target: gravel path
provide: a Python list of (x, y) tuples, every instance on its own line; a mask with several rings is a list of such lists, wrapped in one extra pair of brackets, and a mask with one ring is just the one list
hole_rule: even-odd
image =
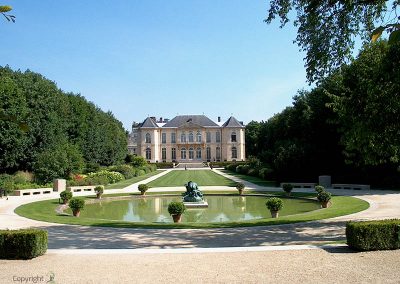
[(65, 255), (54, 253), (49, 253), (44, 256), (28, 261), (8, 261), (0, 260), (0, 283), (15, 283), (13, 277), (43, 276), (45, 281), (37, 283), (46, 283), (49, 279), (50, 273), (54, 273), (54, 280), (58, 283), (222, 283), (388, 283), (400, 283), (400, 251), (391, 251), (356, 253), (343, 249), (330, 251), (319, 250), (272, 251), (266, 252), (247, 252), (188, 254), (148, 254), (138, 255), (134, 254), (110, 255), (106, 254), (88, 255)]

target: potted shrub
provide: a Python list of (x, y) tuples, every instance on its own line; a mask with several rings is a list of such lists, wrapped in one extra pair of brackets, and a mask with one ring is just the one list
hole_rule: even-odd
[(318, 194), (326, 190), (325, 189), (323, 186), (317, 185), (316, 187), (315, 185), (315, 190), (317, 193)]
[(238, 190), (240, 196), (241, 195), (242, 195), (244, 191), (245, 187), (244, 183), (240, 182), (239, 181), (236, 185), (236, 189)]
[(103, 196), (104, 190), (104, 186), (102, 185), (98, 185), (100, 186), (96, 186), (94, 189), (94, 190), (96, 193), (97, 199), (101, 199), (102, 194)]
[(168, 211), (171, 216), (172, 216), (175, 223), (179, 223), (181, 220), (181, 215), (185, 212), (186, 208), (183, 202), (171, 202), (168, 206)]
[(80, 213), (80, 211), (84, 209), (85, 203), (86, 202), (82, 199), (76, 198), (72, 198), (69, 202), (69, 206), (71, 209), (73, 213), (73, 216), (79, 217)]
[(138, 185), (138, 189), (141, 193), (141, 195), (145, 195), (145, 193), (149, 188), (147, 184), (140, 184)]
[(66, 191), (62, 191), (60, 194), (60, 197), (63, 202), (63, 204), (67, 204), (70, 199), (71, 199), (73, 195), (71, 191), (65, 190)]
[(291, 194), (292, 189), (293, 191), (293, 185), (288, 183), (286, 183), (282, 185), (282, 187), (285, 192), (287, 196), (290, 196)]
[(317, 198), (320, 203), (322, 208), (327, 208), (330, 204), (331, 197), (331, 193), (330, 193), (326, 191), (323, 191), (317, 195)]
[(277, 218), (279, 214), (279, 212), (283, 207), (283, 203), (282, 199), (275, 197), (271, 197), (273, 198), (269, 198), (266, 203), (267, 208), (270, 210), (272, 218)]

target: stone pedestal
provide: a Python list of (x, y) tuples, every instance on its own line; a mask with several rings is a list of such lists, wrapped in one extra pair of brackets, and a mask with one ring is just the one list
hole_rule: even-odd
[(203, 202), (183, 202), (186, 208), (208, 208), (208, 203), (205, 201), (201, 201)]
[(323, 176), (319, 176), (319, 185), (320, 185), (326, 188), (331, 188), (332, 186), (331, 180), (331, 176), (325, 175), (321, 175)]
[(61, 192), (66, 190), (66, 180), (64, 179), (55, 179), (53, 182), (53, 191), (57, 192)]

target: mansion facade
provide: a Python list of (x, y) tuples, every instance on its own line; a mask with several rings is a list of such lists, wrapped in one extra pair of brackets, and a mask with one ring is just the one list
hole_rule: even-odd
[(245, 160), (245, 126), (232, 116), (223, 124), (219, 117), (216, 123), (204, 115), (179, 115), (170, 120), (164, 120), (161, 118), (157, 121), (155, 117), (148, 117), (141, 123), (132, 123), (132, 130), (128, 138), (128, 149), (129, 153), (145, 157), (150, 162), (204, 162), (227, 161), (241, 161)]

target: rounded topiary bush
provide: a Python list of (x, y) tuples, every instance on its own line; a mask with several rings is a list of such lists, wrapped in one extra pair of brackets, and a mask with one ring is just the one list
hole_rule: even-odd
[(176, 215), (183, 214), (186, 210), (186, 208), (183, 202), (170, 202), (168, 206), (168, 211), (170, 215)]
[(284, 184), (283, 183), (282, 187), (284, 191), (285, 191), (287, 195), (290, 195), (293, 189), (293, 185), (288, 183)]
[(323, 186), (317, 185), (316, 187), (315, 185), (315, 190), (317, 193), (318, 194), (326, 190), (325, 189)]
[(74, 216), (79, 217), (80, 211), (84, 209), (85, 205), (85, 201), (83, 199), (77, 198), (72, 198), (69, 202), (69, 204), (68, 204), (72, 211)]
[(271, 211), (280, 211), (283, 207), (283, 200), (279, 198), (275, 197), (271, 197), (273, 198), (269, 198), (266, 203), (267, 208)]
[(321, 201), (321, 204), (323, 208), (327, 208), (329, 205), (331, 198), (331, 193), (330, 193), (326, 191), (323, 191), (317, 195), (317, 198), (320, 203)]
[(60, 194), (60, 197), (63, 201), (65, 205), (73, 196), (73, 193), (70, 191), (64, 190), (66, 191), (62, 191)]
[(145, 193), (149, 188), (150, 187), (146, 184), (139, 184), (138, 186), (138, 190), (140, 191), (143, 196)]
[(236, 188), (239, 192), (239, 194), (242, 194), (245, 188), (245, 184), (241, 182), (239, 182), (236, 184)]

